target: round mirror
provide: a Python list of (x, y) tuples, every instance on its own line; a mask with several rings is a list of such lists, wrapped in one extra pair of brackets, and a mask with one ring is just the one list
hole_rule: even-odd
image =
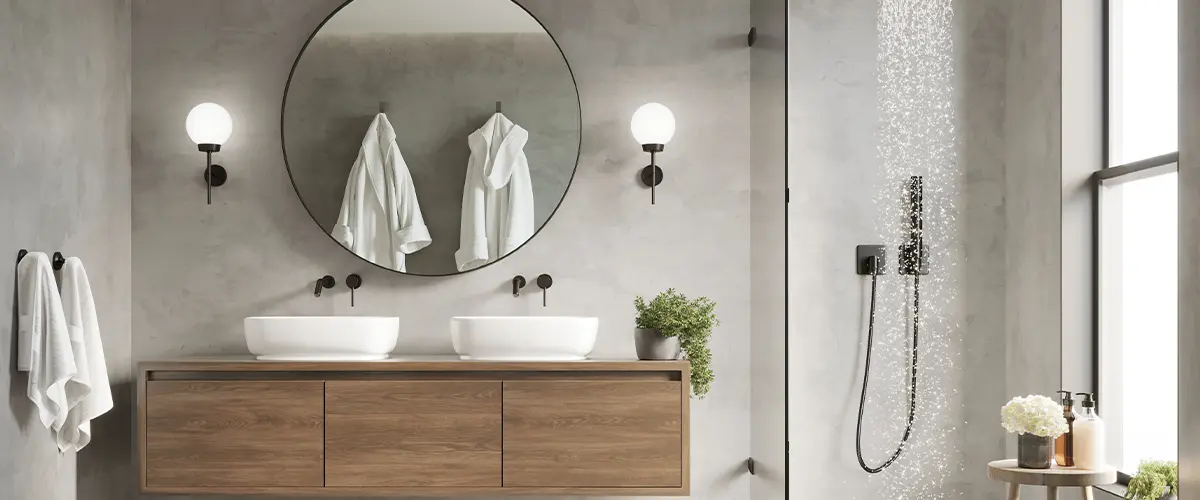
[(580, 105), (575, 80), (560, 48), (536, 18), (512, 0), (350, 0), (334, 11), (310, 37), (294, 64), (285, 89), (281, 126), (285, 159), (295, 190), (316, 224), (343, 247), (377, 266), (409, 274), (437, 276), (466, 272), (495, 262), (525, 245), (549, 220), (565, 196), (578, 164), (581, 128)]

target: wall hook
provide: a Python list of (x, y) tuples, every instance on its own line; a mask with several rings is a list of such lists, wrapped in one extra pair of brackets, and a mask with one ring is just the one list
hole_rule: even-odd
[[(65, 264), (65, 258), (61, 252), (54, 252), (51, 258), (52, 267), (56, 271), (61, 270)], [(16, 262), (19, 264), (29, 252), (25, 249), (21, 249), (18, 253)]]

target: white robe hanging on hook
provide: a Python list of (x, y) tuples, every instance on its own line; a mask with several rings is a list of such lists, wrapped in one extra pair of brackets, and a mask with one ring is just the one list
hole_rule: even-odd
[(534, 232), (534, 199), (528, 161), (523, 150), (529, 138), (528, 132), (501, 113), (495, 113), (481, 128), (470, 135), (468, 141), (471, 152), (464, 188), (460, 234), (460, 247), (455, 256), (459, 272), (474, 269), (514, 251), (531, 238)]

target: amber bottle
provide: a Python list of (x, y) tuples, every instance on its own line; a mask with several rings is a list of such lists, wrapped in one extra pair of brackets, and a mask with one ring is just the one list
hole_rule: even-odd
[(1068, 426), (1068, 431), (1064, 434), (1056, 438), (1054, 448), (1054, 460), (1057, 465), (1063, 467), (1074, 467), (1074, 438), (1073, 434), (1075, 417), (1075, 413), (1073, 409), (1073, 405), (1072, 392), (1061, 390), (1057, 391), (1061, 396), (1061, 402), (1063, 409), (1063, 415), (1067, 422)]

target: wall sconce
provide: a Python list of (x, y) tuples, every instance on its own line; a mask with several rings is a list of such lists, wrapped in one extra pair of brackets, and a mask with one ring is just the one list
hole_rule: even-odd
[(222, 107), (214, 103), (203, 103), (194, 107), (189, 113), (186, 120), (186, 129), (189, 136), (198, 146), (199, 151), (207, 153), (206, 168), (204, 174), (207, 192), (207, 203), (211, 206), (211, 187), (223, 185), (227, 179), (227, 173), (224, 166), (212, 164), (212, 154), (220, 151), (223, 143), (227, 141), (232, 132), (232, 121), (228, 112)]
[(657, 103), (649, 103), (640, 107), (634, 114), (631, 121), (631, 130), (634, 137), (642, 146), (642, 150), (651, 154), (651, 164), (640, 171), (643, 184), (652, 188), (652, 206), (656, 200), (655, 187), (663, 181), (663, 170), (657, 166), (656, 159), (657, 153), (663, 152), (667, 143), (672, 139), (676, 128), (675, 119), (671, 111), (664, 105)]

